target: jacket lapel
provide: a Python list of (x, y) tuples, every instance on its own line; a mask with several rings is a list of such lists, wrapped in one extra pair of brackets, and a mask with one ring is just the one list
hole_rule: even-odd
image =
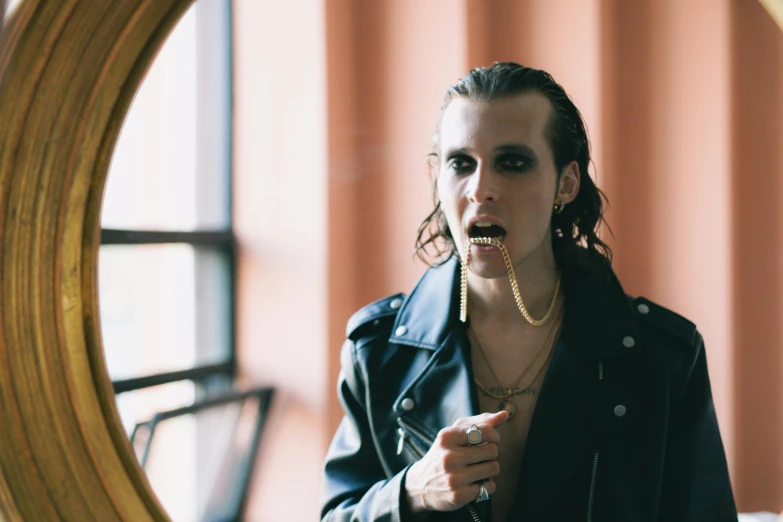
[[(458, 261), (452, 258), (439, 268), (428, 271), (403, 305), (389, 342), (425, 349), (434, 350), (427, 365), (414, 379), (398, 398), (394, 409), (399, 412), (404, 398), (412, 398), (415, 407), (401, 415), (404, 420), (426, 436), (430, 444), (442, 428), (453, 425), (457, 419), (480, 414), (478, 395), (474, 385), (470, 347), (466, 335), (467, 325), (461, 322), (458, 314), (459, 294)], [(481, 520), (492, 521), (491, 502), (472, 504)], [(462, 510), (464, 520), (473, 520), (467, 511)]]
[[(628, 404), (628, 398), (621, 392), (612, 388), (598, 379), (598, 365), (577, 365), (564, 340), (560, 340), (543, 385), (533, 416), (524, 455), (519, 482), (520, 497), (517, 501), (517, 507), (520, 511), (519, 520), (536, 520), (535, 516), (545, 507), (578, 470), (589, 467), (595, 453), (603, 441), (615, 434), (622, 426), (612, 410), (619, 404)], [(589, 486), (586, 482), (585, 494)]]
[(475, 415), (478, 410), (477, 401), (471, 382), (471, 366), (462, 342), (456, 336), (448, 336), (441, 348), (431, 356), (430, 363), (418, 376), (401, 396), (411, 398), (416, 407), (404, 413), (404, 418), (423, 432), (431, 443), (442, 428), (452, 425), (458, 418)]
[[(626, 294), (613, 274), (604, 279), (582, 275), (565, 280), (566, 302), (565, 327), (544, 382), (534, 413), (524, 455), (519, 484), (520, 495), (514, 510), (520, 520), (535, 520), (558, 493), (579, 470), (591, 469), (594, 456), (607, 441), (620, 434), (627, 422), (626, 415), (637, 407), (641, 390), (625, 386), (617, 388), (618, 379), (607, 380), (603, 370), (605, 363), (615, 359), (633, 358), (639, 354), (638, 330)], [(591, 484), (587, 481), (584, 485), (586, 498)], [(615, 413), (618, 406), (625, 408), (622, 415)]]
[(466, 325), (460, 322), (455, 308), (458, 304), (458, 261), (451, 259), (438, 268), (429, 270), (403, 304), (393, 329), (389, 342), (433, 351), (428, 363), (400, 394), (395, 403), (395, 410), (404, 411), (400, 407), (404, 398), (411, 398), (415, 407), (403, 414), (406, 420), (414, 424), (432, 440), (440, 429), (453, 424), (458, 418), (476, 415), (479, 411), (477, 394), (472, 383), (472, 366), (469, 347), (465, 333)]

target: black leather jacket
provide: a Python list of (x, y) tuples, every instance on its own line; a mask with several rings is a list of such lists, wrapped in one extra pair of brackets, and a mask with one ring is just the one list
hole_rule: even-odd
[[(510, 520), (527, 522), (588, 521), (730, 522), (738, 520), (712, 399), (702, 338), (690, 321), (643, 298), (628, 298), (612, 273), (601, 278), (576, 270), (563, 276), (566, 305), (565, 326), (538, 399), (524, 453), (517, 500)], [(325, 462), (323, 521), (407, 521), (411, 518), (404, 495), (404, 479), (409, 466), (426, 452), (440, 429), (452, 425), (457, 418), (480, 414), (465, 326), (458, 318), (458, 263), (454, 259), (427, 272), (409, 296), (394, 295), (364, 307), (349, 320), (338, 389), (345, 415), (332, 442)], [(491, 500), (449, 513), (433, 513), (431, 521), (491, 522)]]

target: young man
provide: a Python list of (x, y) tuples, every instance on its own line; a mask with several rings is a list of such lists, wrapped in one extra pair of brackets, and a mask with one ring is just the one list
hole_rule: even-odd
[(590, 149), (581, 115), (560, 86), (547, 73), (508, 62), (474, 70), (447, 91), (435, 141), (437, 206), (419, 229), (418, 253), (434, 246), (438, 260), (409, 296), (395, 295), (362, 308), (349, 322), (338, 391), (346, 414), (326, 458), (323, 520), (456, 521), (737, 521), (737, 516), (712, 400), (702, 339), (691, 322), (647, 300), (627, 297), (611, 269), (611, 251), (596, 234), (603, 214), (603, 196), (588, 174)]

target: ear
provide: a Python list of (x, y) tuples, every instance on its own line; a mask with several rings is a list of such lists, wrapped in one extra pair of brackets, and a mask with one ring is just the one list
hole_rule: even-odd
[(438, 156), (433, 152), (428, 155), (427, 160), (431, 181), (435, 181), (439, 175), (440, 171), (440, 164)]
[(580, 171), (577, 162), (572, 160), (561, 172), (556, 198), (556, 202), (564, 205), (573, 201), (579, 192), (580, 184)]

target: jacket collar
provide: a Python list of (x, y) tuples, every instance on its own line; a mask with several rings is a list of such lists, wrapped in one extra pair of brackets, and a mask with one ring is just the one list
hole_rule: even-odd
[[(581, 363), (638, 353), (640, 346), (637, 326), (630, 302), (616, 276), (611, 271), (605, 276), (593, 275), (578, 268), (563, 274), (563, 287), (566, 297), (566, 309), (564, 335), (569, 349), (576, 361)], [(398, 315), (389, 342), (433, 350), (438, 348), (456, 326), (462, 326), (459, 320), (459, 261), (454, 256), (443, 264), (427, 271), (403, 304)]]
[(401, 306), (389, 342), (433, 350), (438, 349), (455, 326), (459, 326), (459, 262), (453, 257), (440, 266), (428, 269), (414, 289)]
[(608, 359), (613, 357), (637, 354), (640, 350), (638, 327), (630, 300), (614, 273), (610, 270), (600, 274), (585, 272), (579, 268), (565, 273), (563, 283), (566, 300), (566, 306), (564, 336), (575, 360), (580, 363)]

